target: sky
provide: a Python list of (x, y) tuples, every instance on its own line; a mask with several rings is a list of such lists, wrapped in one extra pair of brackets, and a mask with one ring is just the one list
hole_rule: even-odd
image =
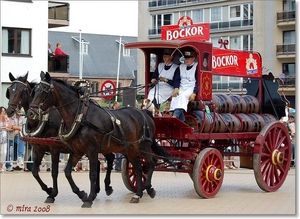
[(138, 0), (124, 1), (115, 1), (113, 0), (109, 1), (99, 0), (97, 1), (62, 1), (70, 3), (70, 23), (69, 27), (52, 28), (51, 31), (79, 32), (80, 29), (82, 33), (108, 34), (109, 35), (134, 36), (137, 37), (138, 35)]

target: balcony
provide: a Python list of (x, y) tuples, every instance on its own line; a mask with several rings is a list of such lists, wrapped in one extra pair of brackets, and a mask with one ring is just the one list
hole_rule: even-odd
[(282, 12), (277, 12), (277, 26), (295, 26), (295, 13), (296, 15), (295, 11), (280, 11)]
[[(233, 30), (248, 29), (248, 28), (252, 29), (253, 25), (253, 19), (246, 19), (242, 20), (233, 21), (219, 22), (214, 22), (210, 23), (210, 29), (212, 33), (217, 33), (215, 32), (227, 30), (228, 31)], [(149, 29), (148, 32), (148, 36), (151, 37), (158, 37), (161, 33), (161, 27), (157, 28)]]
[(56, 69), (56, 63), (54, 58), (52, 58), (48, 59), (48, 72), (55, 73), (62, 73), (64, 74), (69, 72), (69, 56), (61, 56), (61, 61), (60, 59), (61, 67), (58, 69)]
[(277, 58), (295, 58), (295, 44), (280, 44), (276, 45), (276, 54)]
[(290, 89), (295, 88), (296, 80), (295, 76), (286, 76), (283, 78), (276, 78), (277, 82), (279, 83), (279, 87), (281, 88), (285, 88)]
[(154, 1), (149, 1), (148, 4), (149, 9), (153, 9), (158, 8), (162, 6), (165, 8), (168, 7), (172, 7), (177, 6), (181, 7), (187, 5), (187, 6), (199, 4), (205, 4), (218, 1), (218, 2), (221, 0), (152, 0)]
[(229, 21), (221, 22), (211, 22), (210, 25), (210, 29), (212, 33), (215, 32), (227, 30), (235, 30), (240, 29), (251, 28), (252, 30), (253, 24), (253, 19), (244, 19), (242, 20)]
[(69, 3), (57, 2), (48, 1), (48, 28), (52, 28), (59, 27), (69, 26)]

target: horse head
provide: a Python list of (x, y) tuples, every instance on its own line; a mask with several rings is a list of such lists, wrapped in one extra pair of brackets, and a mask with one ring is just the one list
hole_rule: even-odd
[(29, 104), (31, 100), (30, 93), (34, 86), (34, 83), (29, 83), (27, 80), (28, 76), (28, 72), (23, 76), (21, 76), (17, 78), (14, 77), (10, 71), (9, 76), (9, 77), (12, 83), (7, 89), (6, 94), (6, 98), (9, 99), (7, 111), (7, 115), (10, 117), (12, 116), (16, 113), (23, 107), (25, 110), (29, 108)]
[(31, 93), (32, 100), (29, 106), (29, 109), (27, 113), (28, 118), (35, 120), (37, 120), (41, 118), (44, 113), (50, 106), (54, 105), (54, 101), (55, 101), (54, 95), (50, 95), (53, 91), (53, 87), (51, 83), (52, 81), (50, 74), (48, 72), (44, 73), (42, 70), (40, 74), (41, 79), (40, 83), (35, 86)]

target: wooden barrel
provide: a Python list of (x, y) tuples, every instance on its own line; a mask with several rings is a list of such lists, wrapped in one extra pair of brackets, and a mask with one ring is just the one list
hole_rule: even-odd
[(252, 119), (253, 123), (254, 126), (252, 131), (256, 132), (260, 132), (265, 125), (266, 124), (264, 119), (260, 114), (252, 113), (247, 115)]
[(195, 132), (199, 132), (200, 127), (201, 128), (202, 121), (203, 120), (199, 119), (199, 117), (192, 113), (185, 113), (185, 121), (189, 126), (193, 128)]
[(223, 125), (225, 121), (225, 128), (224, 128), (220, 126), (219, 131), (220, 133), (225, 132), (241, 132), (242, 128), (241, 122), (240, 121), (237, 117), (232, 114), (228, 113), (223, 113), (219, 115), (223, 118)]
[(244, 132), (251, 132), (253, 129), (254, 124), (252, 120), (248, 115), (249, 114), (239, 113), (235, 114), (235, 116), (240, 120), (241, 124), (241, 131)]
[(213, 94), (212, 96), (212, 100), (215, 104), (216, 108), (216, 111), (219, 113), (233, 113), (235, 109), (234, 110), (234, 105), (232, 99), (228, 96), (230, 95), (222, 94)]
[[(193, 127), (195, 131), (201, 131), (201, 128), (203, 133), (206, 133), (213, 132), (215, 128), (216, 130), (218, 127), (218, 126), (216, 127), (212, 126), (216, 124), (213, 122), (218, 120), (214, 120), (214, 116), (216, 115), (217, 116), (217, 114), (213, 114), (204, 113), (203, 111), (193, 111), (193, 112), (185, 114), (185, 118), (186, 122), (189, 126)], [(202, 130), (202, 125), (204, 126)]]
[(249, 95), (244, 95), (242, 96), (246, 102), (248, 111), (246, 112), (249, 113), (260, 113), (261, 110), (261, 106), (259, 101), (256, 97)]
[(234, 114), (235, 113), (247, 113), (248, 109), (247, 104), (245, 100), (242, 96), (238, 95), (236, 95), (232, 94), (228, 96), (232, 99), (235, 110)]
[(265, 122), (265, 124), (267, 124), (273, 121), (277, 121), (276, 117), (270, 114), (261, 114), (261, 115), (263, 118)]
[(198, 110), (197, 111), (205, 109), (205, 105), (209, 105), (208, 106), (211, 111), (211, 105), (208, 103), (211, 103), (207, 101), (203, 101), (199, 100), (201, 101), (195, 101), (189, 102), (189, 107), (191, 110), (192, 111)]

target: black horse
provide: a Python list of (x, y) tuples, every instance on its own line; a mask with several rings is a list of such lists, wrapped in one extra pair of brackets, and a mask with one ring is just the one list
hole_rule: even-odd
[[(41, 72), (41, 82), (34, 90), (34, 96), (27, 115), (30, 119), (39, 118), (41, 110), (46, 111), (50, 106), (55, 106), (63, 118), (63, 122), (60, 127), (60, 139), (68, 144), (76, 154), (87, 154), (89, 158), (90, 170), (89, 174), (90, 182), (90, 194), (84, 201), (82, 207), (91, 207), (92, 203), (96, 196), (96, 189), (95, 184), (97, 176), (96, 171), (97, 154), (100, 153), (106, 154), (114, 152), (123, 154), (125, 157), (133, 166), (137, 176), (137, 192), (132, 198), (130, 202), (134, 203), (138, 203), (143, 194), (143, 189), (146, 189), (150, 197), (155, 198), (155, 191), (152, 187), (151, 182), (152, 175), (157, 161), (157, 155), (162, 159), (171, 164), (173, 163), (169, 160), (170, 155), (161, 147), (157, 143), (154, 138), (155, 128), (155, 124), (152, 115), (150, 111), (130, 107), (113, 110), (109, 110), (101, 107), (92, 100), (81, 95), (81, 87), (72, 86), (61, 80), (52, 78), (49, 73)], [(143, 168), (147, 168), (147, 178), (143, 186), (142, 177)], [(147, 164), (143, 166), (141, 164), (141, 159)], [(70, 159), (74, 159), (71, 153)]]
[[(44, 191), (49, 195), (45, 201), (45, 203), (53, 203), (58, 193), (58, 188), (57, 181), (59, 165), (59, 157), (60, 153), (73, 153), (73, 151), (64, 144), (51, 145), (47, 144), (49, 141), (44, 144), (40, 143), (30, 143), (33, 147), (33, 163), (32, 174)], [(32, 99), (30, 95), (34, 87), (37, 83), (27, 81), (28, 73), (24, 76), (18, 77), (17, 79), (9, 72), (9, 77), (12, 83), (12, 85), (7, 89), (6, 96), (9, 100), (7, 111), (7, 115), (11, 117), (23, 107), (26, 114), (29, 108), (29, 105)], [(58, 111), (53, 106), (48, 114), (43, 116), (42, 120), (34, 120), (27, 117), (26, 125), (22, 130), (25, 136), (31, 136), (33, 142), (40, 138), (45, 138), (58, 137), (58, 131), (62, 119)], [(43, 157), (46, 152), (50, 152), (52, 156), (52, 169), (53, 188), (47, 186), (41, 179), (39, 175), (39, 168)], [(109, 196), (113, 191), (110, 185), (110, 175), (112, 168), (114, 158), (114, 154), (109, 154), (105, 156), (108, 164), (108, 169), (105, 184), (106, 192)], [(85, 193), (77, 188), (72, 178), (71, 171), (65, 171), (65, 174), (70, 184), (74, 185), (74, 189), (77, 193), (79, 197), (84, 198)], [(97, 194), (100, 190), (99, 180), (100, 164), (99, 160), (97, 167), (99, 168), (96, 185)], [(81, 156), (74, 156), (74, 160), (75, 166), (80, 159)]]

